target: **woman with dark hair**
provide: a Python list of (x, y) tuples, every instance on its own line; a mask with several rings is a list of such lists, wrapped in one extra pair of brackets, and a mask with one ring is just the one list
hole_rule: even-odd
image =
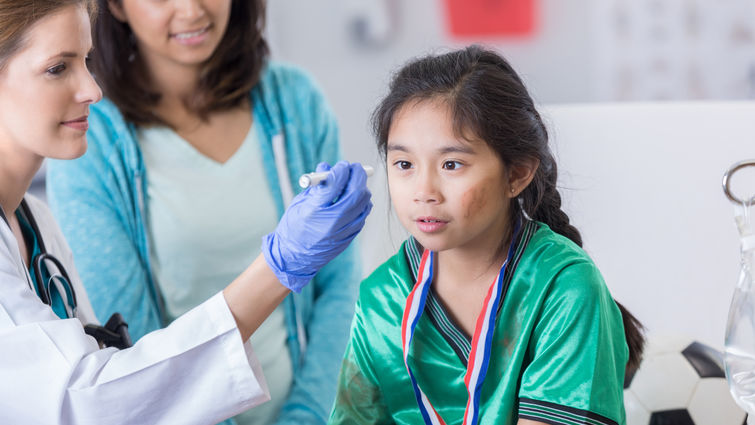
[[(135, 340), (166, 325), (216, 291), (231, 276), (237, 275), (258, 252), (260, 238), (272, 229), (297, 189), (295, 179), (322, 161), (334, 164), (340, 157), (336, 121), (320, 91), (306, 74), (291, 67), (270, 62), (263, 34), (265, 10), (263, 0), (185, 0), (179, 1), (99, 0), (100, 14), (94, 26), (94, 50), (89, 59), (106, 98), (92, 108), (89, 131), (90, 149), (81, 160), (49, 164), (48, 198), (69, 240), (95, 311), (101, 320), (115, 310), (123, 315)], [(272, 401), (239, 417), (239, 423), (323, 424), (334, 399), (340, 357), (346, 344), (360, 273), (356, 250), (353, 246), (314, 276), (313, 283), (287, 299), (251, 338), (271, 390)], [(102, 261), (102, 253), (107, 251), (109, 262)]]
[(411, 235), (397, 254), (362, 282), (351, 337), (342, 366), (337, 398), (330, 424), (433, 424), (450, 423), (504, 425), (589, 423), (609, 425), (624, 424), (623, 387), (625, 373), (638, 365), (644, 338), (639, 323), (613, 300), (597, 268), (581, 247), (581, 236), (561, 208), (555, 161), (549, 149), (547, 131), (523, 83), (508, 63), (493, 51), (473, 46), (461, 50), (421, 58), (408, 63), (393, 77), (389, 93), (374, 112), (373, 121), (379, 150), (386, 160), (390, 197), (399, 219)]
[[(327, 181), (296, 196), (273, 232), (266, 235), (262, 254), (248, 259), (248, 265), (208, 299), (164, 329), (146, 335), (132, 346), (123, 327), (99, 326), (76, 269), (70, 250), (46, 204), (25, 193), (46, 157), (69, 161), (85, 153), (90, 107), (103, 96), (87, 67), (87, 57), (92, 47), (90, 20), (97, 5), (91, 0), (0, 0), (0, 424), (213, 424), (270, 399), (268, 389), (249, 340), (250, 336), (291, 291), (301, 291), (318, 269), (344, 250), (362, 227), (371, 207), (364, 170), (357, 164), (338, 163), (329, 171)], [(133, 272), (109, 261), (110, 252), (102, 251), (99, 260), (123, 274)]]

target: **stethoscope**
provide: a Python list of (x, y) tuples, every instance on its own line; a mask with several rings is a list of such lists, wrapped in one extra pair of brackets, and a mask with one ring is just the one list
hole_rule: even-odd
[[(35, 278), (36, 292), (41, 301), (52, 308), (52, 292), (53, 288), (60, 294), (64, 305), (66, 318), (72, 318), (76, 317), (77, 305), (76, 295), (71, 283), (69, 276), (65, 268), (59, 260), (47, 251), (40, 231), (37, 223), (25, 199), (21, 201), (20, 208), (21, 213), (31, 228), (35, 237), (39, 249), (39, 253), (31, 259), (31, 268)], [(43, 268), (47, 270), (50, 277), (46, 280), (43, 272)], [(52, 268), (47, 265), (49, 264), (53, 265), (57, 273), (52, 273)], [(3, 213), (2, 218), (8, 224), (7, 218)], [(31, 279), (28, 286), (33, 290)]]
[[(43, 303), (52, 306), (51, 287), (56, 284), (58, 292), (62, 295), (65, 294), (63, 298), (67, 317), (72, 318), (76, 317), (77, 303), (76, 295), (71, 281), (67, 272), (60, 261), (46, 250), (42, 235), (35, 219), (25, 199), (20, 204), (22, 213), (32, 229), (37, 241), (39, 252), (32, 260), (32, 266), (35, 276), (38, 294)], [(54, 274), (50, 273), (51, 268), (46, 265), (48, 261), (54, 265), (59, 274)], [(50, 278), (46, 280), (43, 275), (43, 267), (47, 269)]]
[[(36, 221), (25, 199), (20, 204), (21, 212), (34, 233), (40, 251), (32, 260), (32, 267), (36, 280), (36, 292), (41, 301), (52, 308), (52, 297), (51, 288), (54, 287), (61, 296), (64, 305), (67, 318), (75, 318), (77, 310), (77, 300), (73, 285), (66, 270), (60, 261), (46, 250), (40, 230)], [(114, 313), (104, 326), (89, 324), (84, 326), (85, 332), (95, 338), (101, 346), (110, 346), (120, 348), (126, 348), (132, 345), (127, 325), (119, 313)], [(10, 227), (9, 223), (1, 207), (0, 216), (6, 224)], [(51, 268), (47, 265), (49, 261), (56, 268), (57, 274), (51, 273)], [(50, 278), (45, 280), (42, 269), (47, 269)], [(34, 291), (31, 280), (29, 279), (29, 288)]]

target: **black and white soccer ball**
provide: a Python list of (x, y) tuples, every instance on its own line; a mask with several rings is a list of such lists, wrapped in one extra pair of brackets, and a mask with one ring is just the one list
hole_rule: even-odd
[(649, 336), (642, 362), (638, 370), (625, 380), (624, 397), (627, 425), (742, 425), (746, 423), (746, 413), (737, 406), (730, 392), (725, 376), (722, 353), (707, 345), (687, 339), (665, 335)]

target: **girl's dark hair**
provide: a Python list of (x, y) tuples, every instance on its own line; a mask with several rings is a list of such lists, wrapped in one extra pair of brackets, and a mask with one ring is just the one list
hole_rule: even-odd
[[(561, 198), (557, 188), (557, 164), (549, 148), (547, 130), (523, 82), (507, 61), (494, 51), (475, 45), (466, 48), (439, 55), (431, 55), (410, 61), (393, 76), (388, 94), (377, 107), (372, 117), (373, 130), (377, 137), (378, 150), (385, 158), (390, 127), (395, 114), (404, 106), (411, 102), (440, 100), (447, 105), (452, 116), (455, 134), (468, 139), (481, 139), (493, 149), (507, 168), (535, 159), (540, 162), (532, 181), (510, 205), (512, 225), (522, 214), (546, 224), (554, 231), (568, 238), (578, 245), (583, 245), (580, 233), (569, 221), (569, 217), (561, 208)], [(630, 355), (627, 371), (633, 371), (639, 364), (644, 341), (642, 326), (621, 304), (617, 303), (621, 311)]]
[[(224, 35), (215, 51), (203, 66), (195, 93), (185, 101), (187, 108), (205, 119), (211, 112), (230, 109), (240, 104), (259, 80), (261, 72), (269, 55), (269, 48), (263, 36), (265, 21), (265, 0), (232, 0), (229, 21)], [(161, 97), (159, 89), (152, 86), (141, 58), (130, 26), (114, 17), (108, 6), (109, 1), (118, 2), (122, 0), (98, 0), (100, 14), (93, 28), (94, 51), (90, 58), (93, 73), (103, 92), (116, 105), (127, 120), (136, 124), (168, 124), (152, 112)]]

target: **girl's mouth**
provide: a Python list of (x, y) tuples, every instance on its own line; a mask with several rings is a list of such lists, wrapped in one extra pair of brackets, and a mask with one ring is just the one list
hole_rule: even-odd
[(433, 233), (438, 232), (444, 229), (447, 225), (448, 221), (444, 220), (434, 217), (420, 217), (415, 220), (417, 226), (419, 230), (425, 233)]

